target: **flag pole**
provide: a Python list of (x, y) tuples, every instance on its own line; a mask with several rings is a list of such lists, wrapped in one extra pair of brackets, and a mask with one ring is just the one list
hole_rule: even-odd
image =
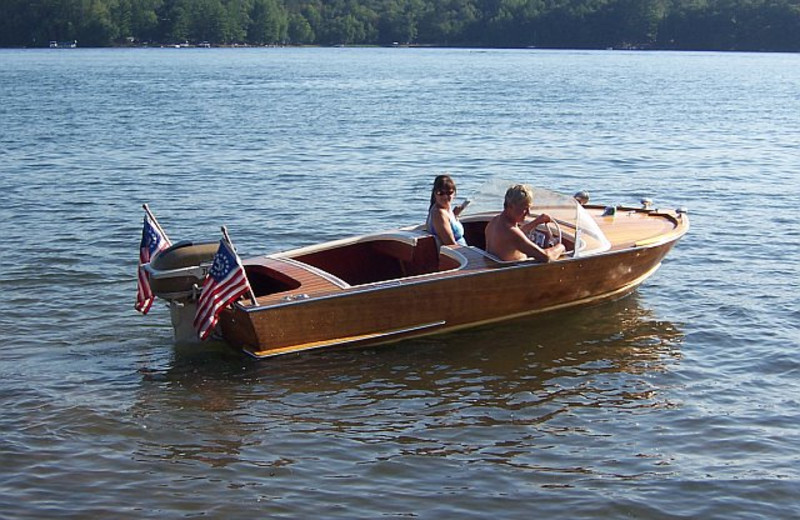
[(171, 241), (149, 208), (148, 204), (144, 203), (142, 206), (148, 216), (153, 223), (164, 237), (171, 245)]
[[(221, 230), (226, 241), (231, 247), (236, 254), (236, 249), (229, 236), (226, 226), (221, 226)], [(247, 279), (248, 291), (249, 289), (249, 295), (252, 301), (253, 305), (257, 305), (256, 297), (251, 285)], [(247, 278), (246, 273), (243, 269), (243, 273), (246, 280)], [(238, 258), (238, 252), (237, 255)]]

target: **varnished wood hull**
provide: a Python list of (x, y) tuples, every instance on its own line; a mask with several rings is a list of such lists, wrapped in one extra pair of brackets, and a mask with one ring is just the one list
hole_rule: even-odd
[[(623, 295), (633, 290), (656, 271), (665, 256), (688, 228), (688, 222), (669, 216), (670, 225), (665, 233), (640, 241), (645, 245), (636, 245), (633, 234), (625, 237), (626, 243), (599, 255), (564, 259), (546, 264), (525, 262), (514, 265), (493, 262), (474, 247), (454, 248), (455, 255), (462, 259), (461, 267), (431, 273), (344, 287), (326, 286), (326, 281), (304, 282), (288, 290), (259, 299), (256, 305), (242, 301), (222, 314), (220, 322), (222, 332), (227, 341), (256, 357), (268, 357), (295, 352), (346, 345), (370, 345), (453, 330), (571, 306), (586, 304)], [(252, 266), (281, 270), (280, 259), (251, 261)]]

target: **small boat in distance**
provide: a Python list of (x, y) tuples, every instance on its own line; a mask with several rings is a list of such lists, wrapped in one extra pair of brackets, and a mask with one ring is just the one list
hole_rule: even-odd
[(67, 49), (70, 48), (77, 48), (77, 40), (67, 41), (58, 41), (52, 40), (54, 41), (49, 41), (49, 48)]
[[(342, 346), (366, 346), (455, 330), (620, 297), (634, 290), (657, 270), (665, 256), (689, 229), (688, 215), (684, 210), (670, 211), (655, 210), (647, 200), (639, 207), (580, 204), (575, 198), (536, 188), (533, 215), (547, 213), (557, 222), (552, 232), (568, 251), (559, 259), (544, 264), (534, 259), (502, 261), (485, 251), (485, 225), (502, 209), (503, 195), (509, 184), (495, 182), (474, 197), (471, 206), (461, 214), (468, 246), (437, 246), (435, 238), (420, 225), (348, 238), (241, 260), (255, 297), (241, 299), (220, 313), (217, 331), (226, 342), (257, 358)], [(177, 341), (187, 341), (196, 335), (192, 326), (199, 289), (216, 250), (216, 243), (191, 244), (183, 242), (157, 253), (144, 267), (155, 295), (169, 302)]]

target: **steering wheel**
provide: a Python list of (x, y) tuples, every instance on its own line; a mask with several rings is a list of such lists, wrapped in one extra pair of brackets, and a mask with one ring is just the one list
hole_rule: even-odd
[(542, 248), (550, 247), (562, 243), (562, 232), (560, 226), (556, 220), (552, 219), (548, 222), (543, 224), (544, 228), (543, 230), (538, 229), (542, 224), (531, 230), (529, 234), (530, 240)]

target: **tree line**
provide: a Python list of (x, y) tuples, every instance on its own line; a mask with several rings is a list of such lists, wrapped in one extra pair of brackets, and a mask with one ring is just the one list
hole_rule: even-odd
[(0, 5), (0, 47), (42, 47), (53, 41), (76, 41), (83, 47), (143, 44), (209, 43), (216, 45), (385, 45), (402, 44), (455, 46), (577, 48), (636, 48), (655, 49), (800, 51), (800, 0), (229, 0), (1, 0)]

